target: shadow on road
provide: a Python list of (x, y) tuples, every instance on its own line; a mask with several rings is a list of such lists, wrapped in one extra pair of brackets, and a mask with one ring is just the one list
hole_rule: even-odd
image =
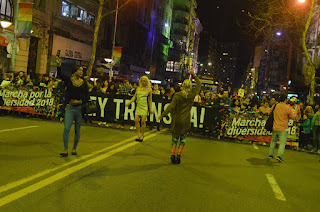
[(271, 166), (279, 166), (279, 162), (273, 161), (271, 159), (267, 158), (250, 158), (246, 160), (252, 165), (256, 165)]

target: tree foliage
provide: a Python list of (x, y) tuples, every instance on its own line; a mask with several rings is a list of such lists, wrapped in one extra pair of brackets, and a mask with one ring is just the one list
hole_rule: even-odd
[(285, 32), (286, 39), (289, 39), (295, 43), (294, 41), (299, 41), (303, 32), (310, 6), (307, 2), (305, 5), (298, 4), (297, 0), (248, 0), (253, 4), (251, 11), (247, 13), (251, 20), (247, 26), (249, 34), (253, 34), (256, 39), (262, 39), (265, 41), (270, 41), (273, 37), (276, 32), (279, 31)]
[(99, 0), (99, 7), (96, 22), (93, 40), (92, 47), (91, 57), (87, 71), (87, 76), (91, 77), (92, 70), (93, 68), (96, 56), (96, 52), (98, 40), (99, 30), (100, 30), (100, 26), (102, 19), (114, 13), (118, 10), (118, 12), (120, 10), (131, 2), (133, 0), (127, 0), (118, 7), (118, 9), (117, 8), (110, 10), (106, 11), (108, 12), (103, 12), (105, 6), (112, 1), (115, 2), (118, 0)]

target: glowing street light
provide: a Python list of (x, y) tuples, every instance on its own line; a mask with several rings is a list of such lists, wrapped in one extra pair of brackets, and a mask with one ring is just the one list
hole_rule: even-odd
[(282, 31), (281, 33), (280, 31), (276, 33), (277, 36), (281, 36), (282, 35)]
[(0, 23), (3, 29), (4, 28), (5, 29), (12, 25), (12, 22), (6, 21), (0, 21)]
[(305, 3), (305, 0), (298, 0), (299, 3)]
[(113, 60), (108, 58), (104, 58), (104, 60), (108, 63), (114, 62), (113, 61)]

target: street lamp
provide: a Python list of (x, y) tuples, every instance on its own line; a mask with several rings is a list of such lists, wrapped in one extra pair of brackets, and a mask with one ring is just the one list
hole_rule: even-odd
[(1, 27), (5, 29), (11, 26), (12, 24), (12, 22), (6, 21), (0, 21)]
[(299, 3), (305, 3), (305, 0), (298, 0)]

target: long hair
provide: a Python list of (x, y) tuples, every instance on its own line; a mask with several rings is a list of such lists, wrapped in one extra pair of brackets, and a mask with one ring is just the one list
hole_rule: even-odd
[(185, 79), (187, 80), (184, 80), (183, 84), (182, 82), (181, 91), (182, 95), (186, 97), (187, 99), (187, 96), (191, 93), (192, 87), (192, 83), (189, 79)]
[(151, 88), (151, 83), (148, 77), (146, 76), (142, 76), (139, 80), (139, 88), (141, 89), (143, 87), (141, 81), (143, 80), (141, 79), (146, 79), (147, 81), (148, 82), (146, 87), (149, 88)]

